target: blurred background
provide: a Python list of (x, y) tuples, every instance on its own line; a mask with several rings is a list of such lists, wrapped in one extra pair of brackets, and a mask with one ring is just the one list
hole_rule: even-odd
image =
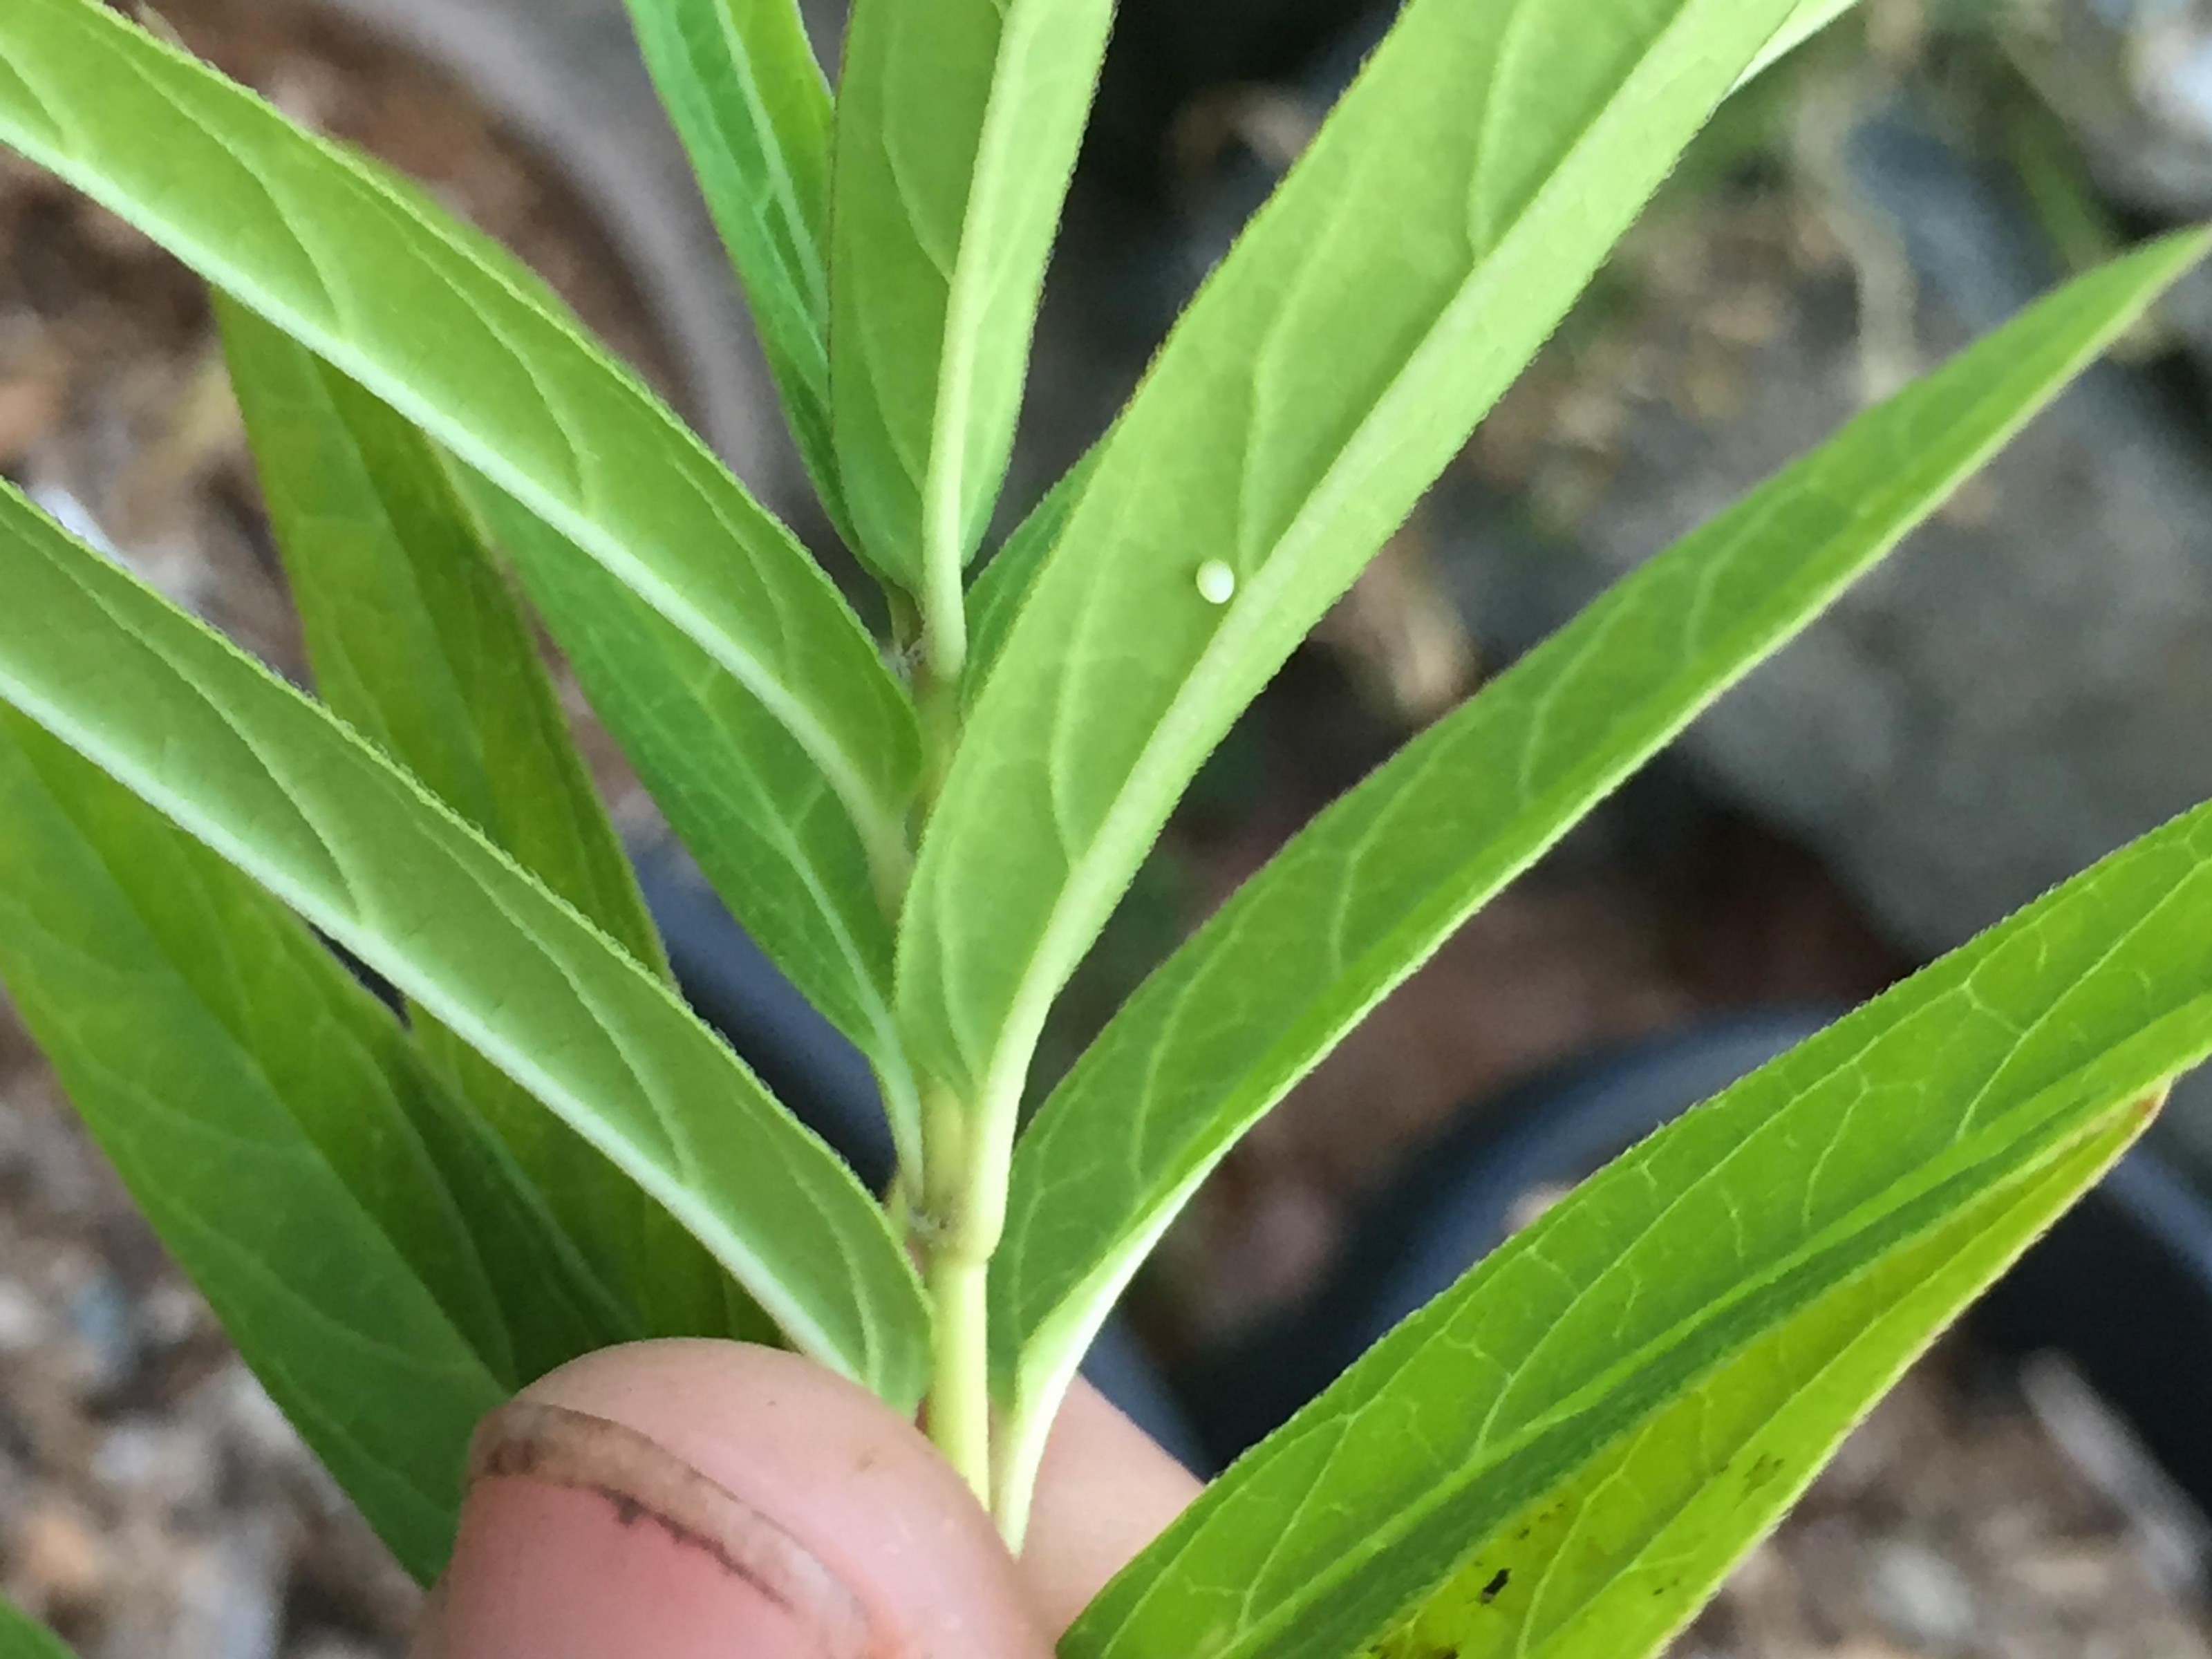
[[(1217, 1466), (1294, 1407), (1367, 1340), (1603, 1158), (1769, 1054), (2212, 790), (2212, 275), (2199, 276), (1875, 576), (1477, 919), (1231, 1158), (1134, 1291), (1101, 1375), (1194, 1465)], [(1044, 1056), (1048, 1083), (1153, 963), (1316, 810), (1638, 562), (2056, 280), (2160, 228), (2212, 215), (2212, 0), (1863, 0), (1859, 13), (1731, 104), (1529, 375), (1218, 753), (1068, 998)], [(1676, 1650), (1705, 1659), (2212, 1658), (2212, 1087), (2184, 1088), (2158, 1138), (1906, 1382)], [(0, 1002), (0, 1586), (94, 1659), (366, 1659), (399, 1652), (415, 1595), (293, 1438), (135, 1212)], [(394, 162), (534, 264), (836, 562), (786, 442), (718, 246), (630, 46), (619, 0), (161, 0), (159, 24), (302, 120)], [(202, 292), (137, 232), (0, 154), (0, 471), (283, 671), (303, 661)], [(1391, 15), (1364, 0), (1126, 0), (1052, 281), (1004, 528), (1103, 430), (1182, 303), (1309, 137)], [(865, 1171), (883, 1156), (860, 1069), (720, 916), (580, 701), (574, 708), (696, 1003)], [(809, 14), (834, 58), (836, 6)]]

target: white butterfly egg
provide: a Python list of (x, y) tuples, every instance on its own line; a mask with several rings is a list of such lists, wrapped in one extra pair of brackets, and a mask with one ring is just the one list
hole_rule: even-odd
[(1208, 604), (1217, 606), (1225, 605), (1234, 598), (1237, 586), (1237, 577), (1231, 567), (1224, 561), (1212, 560), (1200, 566), (1196, 575), (1196, 584), (1199, 593)]

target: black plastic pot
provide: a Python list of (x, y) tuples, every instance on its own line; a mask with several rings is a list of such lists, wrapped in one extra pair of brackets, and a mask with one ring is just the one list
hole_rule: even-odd
[[(1834, 1011), (1791, 1008), (1723, 1019), (1566, 1065), (1466, 1116), (1462, 1126), (1409, 1159), (1409, 1172), (1371, 1205), (1334, 1273), (1312, 1298), (1234, 1349), (1188, 1368), (1174, 1381), (1211, 1462), (1222, 1465), (1278, 1426), (1389, 1329), (1449, 1286), (1510, 1232), (1515, 1212), (1532, 1192), (1571, 1186), (1656, 1128), (1821, 1028)], [(2063, 1352), (2127, 1419), (2170, 1475), (2203, 1505), (2212, 1499), (2212, 1202), (2177, 1173), (2154, 1146), (2133, 1154), (2014, 1270), (1972, 1318), (1983, 1340), (2012, 1352)]]

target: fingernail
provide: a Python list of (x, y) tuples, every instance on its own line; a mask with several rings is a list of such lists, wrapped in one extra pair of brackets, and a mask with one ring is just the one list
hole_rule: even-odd
[(869, 1646), (869, 1623), (859, 1599), (787, 1530), (641, 1433), (607, 1419), (537, 1402), (515, 1401), (487, 1418), (475, 1438), (459, 1541), (443, 1589), (438, 1651), (447, 1659), (610, 1659), (635, 1655), (659, 1659), (862, 1659)]

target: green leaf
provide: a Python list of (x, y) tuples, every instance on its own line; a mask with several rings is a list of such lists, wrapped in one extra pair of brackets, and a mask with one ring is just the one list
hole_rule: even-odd
[(1006, 1238), (995, 1264), (1002, 1379), (1026, 1468), (1084, 1350), (1151, 1246), (1236, 1141), (1457, 927), (1723, 692), (1814, 617), (1927, 515), (2203, 254), (2209, 240), (2198, 234), (2161, 241), (2074, 283), (1880, 408), (1616, 586), (1566, 628), (1326, 811), (1214, 915), (1130, 1000), (1047, 1103), (1016, 1152)]
[(969, 640), (964, 690), (970, 703), (996, 660), (1030, 586), (1057, 542), (1097, 462), (1097, 448), (1085, 454), (1036, 506), (1010, 535), (970, 587), (968, 600)]
[(1011, 450), (1042, 283), (1111, 22), (1112, 0), (856, 0), (849, 26), (837, 112), (831, 253), (833, 416), (848, 503), (862, 543), (877, 565), (924, 596), (932, 618), (959, 619), (960, 574), (986, 532)]
[[(1048, 1006), (1110, 913), (1195, 771), (1243, 708), (1357, 574), (1535, 352), (1691, 138), (1792, 9), (1795, 0), (1522, 0), (1511, 5), (1413, 0), (1316, 139), (1194, 301), (1112, 433), (979, 698), (927, 834), (903, 922), (898, 1006), (917, 1069), (1006, 1129)], [(1200, 575), (1232, 590), (1224, 605), (1201, 594)]]
[(2212, 1052), (2212, 805), (2154, 833), (1678, 1121), (1608, 1168), (1372, 1350), (1336, 1385), (1237, 1467), (1101, 1595), (1061, 1645), (1070, 1659), (1345, 1659), (1348, 1655), (1646, 1654), (1693, 1611), (1909, 1358), (2147, 1123), (2165, 1082)]
[(886, 868), (903, 867), (905, 813), (919, 770), (919, 741), (910, 702), (837, 592), (796, 542), (648, 392), (475, 236), (431, 211), (419, 191), (393, 188), (383, 172), (300, 130), (250, 94), (89, 0), (11, 0), (0, 13), (0, 138), (138, 227), (216, 286), (303, 343), (496, 482), (643, 597), (754, 692), (816, 761)]
[(416, 1045), (443, 1079), (452, 1109), (422, 1132), (442, 1171), (463, 1202), (505, 1308), (532, 1310), (528, 1323), (540, 1336), (517, 1354), (525, 1382), (596, 1349), (648, 1338), (716, 1337), (776, 1345), (778, 1329), (693, 1234), (611, 1160), (448, 1027), (417, 1007), (411, 1010)]
[(526, 617), (483, 546), (436, 453), (407, 421), (254, 313), (218, 296), (217, 309), (228, 364), (321, 697), (341, 717), (645, 964), (665, 973), (665, 959), (629, 863), (576, 749)]
[(804, 1352), (904, 1407), (918, 1400), (929, 1359), (927, 1316), (913, 1273), (882, 1212), (833, 1155), (797, 1124), (666, 988), (336, 720), (5, 490), (0, 498), (0, 700), (12, 703), (302, 914), (528, 1089), (684, 1222)]
[(426, 1581), (441, 1569), (452, 1540), (466, 1444), (476, 1420), (518, 1385), (512, 1349), (471, 1233), (413, 1127), (408, 1096), (429, 1085), (398, 1026), (291, 917), (214, 856), (35, 726), (12, 713), (0, 714), (0, 975), (87, 1123), (174, 1256), (204, 1292), (271, 1395), (410, 1570)]
[[(2141, 1133), (2158, 1097), (2119, 1112), (2043, 1172), (1966, 1204), (1921, 1241), (1833, 1291), (1664, 1408), (1581, 1477), (1575, 1502), (1532, 1506), (1493, 1565), (1475, 1556), (1379, 1650), (1383, 1659), (1425, 1659), (1458, 1642), (1462, 1656), (1601, 1653), (1626, 1659), (1654, 1653), (1700, 1608), (1730, 1570), (1796, 1501), (1851, 1428), (1944, 1328), (2103, 1174)], [(1534, 1556), (1537, 1573), (1515, 1591), (1512, 1561)]]
[[(471, 1237), (512, 1342), (514, 1382), (520, 1387), (586, 1353), (659, 1334), (774, 1334), (769, 1321), (741, 1296), (744, 1316), (732, 1317), (721, 1290), (731, 1283), (709, 1255), (700, 1275), (659, 1237), (665, 1229), (705, 1254), (661, 1209), (537, 1103), (444, 1027), (416, 1010), (413, 1036), (416, 1049), (401, 1101)], [(706, 1317), (647, 1322), (671, 1297), (634, 1296), (617, 1288), (603, 1263), (586, 1254), (554, 1206), (555, 1197), (523, 1157), (547, 1125), (599, 1164), (592, 1188), (635, 1222), (665, 1271), (705, 1279)], [(502, 1139), (498, 1127), (502, 1112), (522, 1124), (520, 1150)], [(578, 1167), (568, 1161), (550, 1166), (562, 1174)]]
[[(217, 297), (226, 352), (320, 692), (333, 711), (408, 770), (445, 804), (649, 967), (665, 974), (665, 957), (624, 852), (576, 751), (528, 623), (453, 489), (441, 457), (406, 421), (252, 312)], [(603, 1156), (419, 1010), (417, 1036), (539, 1188), (622, 1320), (584, 1324), (600, 1346), (617, 1334), (722, 1334), (729, 1329), (723, 1273), (700, 1244)], [(478, 1167), (488, 1154), (457, 1127), (453, 1152)], [(594, 564), (599, 580), (644, 608)]]
[(0, 1596), (0, 1659), (75, 1659), (70, 1650), (52, 1632)]
[(468, 487), (580, 680), (588, 698), (725, 903), (784, 973), (871, 1060), (881, 1083), (904, 1168), (920, 1170), (919, 1109), (892, 1014), (892, 929), (872, 884), (866, 848), (811, 761), (739, 683), (597, 567), (566, 556), (548, 529), (481, 479)]
[(830, 91), (793, 0), (627, 0), (636, 35), (663, 103), (688, 152), (704, 198), (744, 288), (757, 332), (800, 454), (833, 519), (843, 517), (830, 414), (829, 291), (825, 239), (829, 212), (832, 110)]

